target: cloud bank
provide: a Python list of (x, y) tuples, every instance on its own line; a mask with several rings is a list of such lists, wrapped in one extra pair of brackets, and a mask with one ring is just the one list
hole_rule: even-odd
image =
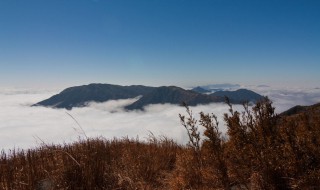
[(285, 111), (294, 106), (299, 105), (305, 106), (314, 104), (320, 102), (320, 89), (316, 87), (294, 87), (274, 88), (269, 86), (261, 85), (260, 86), (248, 87), (250, 89), (265, 96), (267, 96), (272, 100), (274, 104), (273, 104), (276, 108), (276, 112), (280, 113), (281, 112)]
[[(125, 137), (134, 138), (138, 137), (142, 140), (146, 139), (151, 132), (156, 136), (163, 135), (183, 144), (187, 143), (187, 135), (184, 128), (180, 124), (178, 113), (185, 114), (185, 108), (168, 104), (160, 105), (150, 105), (145, 108), (145, 111), (125, 111), (123, 107), (137, 100), (134, 99), (111, 101), (103, 103), (88, 103), (88, 107), (80, 108), (75, 108), (70, 111), (63, 109), (56, 109), (41, 107), (30, 107), (30, 105), (47, 98), (57, 93), (57, 91), (40, 90), (2, 89), (0, 92), (0, 149), (6, 150), (16, 148), (30, 148), (35, 147), (44, 142), (48, 144), (55, 143), (67, 143), (84, 137), (83, 131), (89, 137), (101, 137), (111, 139), (115, 137), (120, 138)], [(251, 89), (268, 96), (273, 100), (277, 112), (281, 112), (297, 104), (304, 105), (310, 105), (320, 101), (320, 89), (274, 89), (264, 86), (262, 87), (251, 87)], [(227, 130), (223, 123), (223, 113), (228, 112), (228, 107), (222, 103), (216, 103), (208, 105), (201, 105), (191, 108), (196, 117), (200, 111), (217, 115), (220, 121), (220, 128), (223, 133)], [(74, 117), (81, 126), (83, 132), (73, 119)], [(236, 109), (240, 110), (242, 106), (235, 106)], [(69, 114), (73, 117), (72, 119)]]

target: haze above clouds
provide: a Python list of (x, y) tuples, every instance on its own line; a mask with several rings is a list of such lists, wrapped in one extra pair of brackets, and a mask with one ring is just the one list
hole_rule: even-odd
[[(126, 111), (122, 108), (137, 99), (111, 101), (100, 103), (89, 103), (88, 107), (80, 108), (75, 108), (71, 111), (41, 107), (30, 107), (30, 105), (47, 98), (57, 93), (58, 91), (52, 90), (8, 89), (1, 89), (0, 94), (0, 142), (1, 148), (6, 150), (14, 148), (29, 148), (37, 146), (43, 142), (48, 143), (56, 143), (71, 142), (79, 138), (85, 138), (86, 135), (90, 137), (101, 137), (109, 139), (116, 137), (118, 138), (127, 137), (134, 138), (138, 137), (142, 140), (145, 140), (151, 132), (156, 136), (164, 135), (175, 140), (179, 143), (185, 144), (187, 141), (187, 135), (185, 130), (180, 124), (178, 113), (185, 114), (185, 108), (168, 104), (160, 105), (151, 105), (146, 107), (145, 111)], [(320, 89), (316, 88), (310, 88), (272, 89), (271, 87), (263, 86), (257, 87), (251, 86), (251, 89), (263, 95), (267, 95), (274, 101), (274, 105), (278, 113), (296, 105), (309, 105), (320, 102)], [(220, 128), (223, 133), (227, 130), (223, 123), (223, 113), (227, 113), (228, 107), (224, 104), (216, 103), (214, 104), (191, 107), (196, 117), (200, 111), (207, 113), (213, 113), (217, 115), (220, 121)], [(67, 113), (71, 115), (79, 122), (85, 132), (85, 135), (77, 124)], [(235, 106), (236, 109), (241, 110), (241, 106)]]

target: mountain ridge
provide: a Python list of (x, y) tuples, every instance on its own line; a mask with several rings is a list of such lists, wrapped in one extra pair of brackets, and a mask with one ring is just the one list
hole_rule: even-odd
[(184, 102), (192, 106), (217, 102), (224, 102), (227, 95), (232, 103), (242, 103), (245, 101), (251, 101), (255, 102), (264, 97), (252, 91), (244, 89), (241, 91), (233, 91), (235, 92), (224, 91), (224, 93), (220, 93), (204, 94), (185, 89), (175, 86), (170, 86), (152, 87), (140, 85), (122, 86), (118, 85), (94, 83), (94, 84), (70, 87), (65, 89), (59, 93), (47, 99), (34, 104), (33, 106), (43, 106), (57, 108), (71, 109), (74, 107), (82, 107), (86, 106), (86, 103), (91, 101), (98, 102), (104, 102), (110, 100), (115, 100), (133, 98), (140, 96), (143, 96), (135, 102), (125, 107), (127, 110), (140, 109), (142, 110), (145, 106), (152, 104), (161, 104), (168, 103), (177, 105), (181, 105)]
[(306, 106), (297, 105), (293, 107), (292, 107), (285, 111), (279, 114), (281, 116), (292, 116), (304, 113), (310, 112), (310, 110), (316, 113), (319, 113), (320, 115), (320, 103), (317, 103), (312, 105)]
[(186, 105), (194, 106), (199, 104), (203, 104), (215, 102), (220, 102), (224, 101), (224, 98), (216, 97), (214, 97), (195, 92), (191, 90), (186, 90), (179, 87), (173, 86), (162, 86), (154, 90), (150, 93), (145, 96), (144, 96), (132, 104), (126, 107), (126, 108), (130, 110), (135, 109), (143, 109), (144, 105), (155, 104), (162, 104), (167, 103), (181, 105), (183, 101)]
[(62, 108), (71, 109), (74, 107), (83, 107), (86, 103), (91, 101), (98, 102), (104, 102), (110, 100), (115, 100), (133, 98), (150, 93), (155, 87), (149, 87), (141, 85), (121, 86), (120, 85), (106, 84), (95, 83), (95, 84), (84, 85), (71, 87), (65, 89), (59, 93), (45, 100), (38, 102), (32, 106), (42, 106), (58, 108)]
[(244, 89), (237, 89), (239, 90), (231, 91), (218, 91), (211, 94), (210, 94), (211, 96), (222, 97), (228, 97), (231, 103), (238, 104), (240, 104), (244, 102), (256, 102), (256, 100), (258, 100), (262, 98), (261, 95), (250, 90)]

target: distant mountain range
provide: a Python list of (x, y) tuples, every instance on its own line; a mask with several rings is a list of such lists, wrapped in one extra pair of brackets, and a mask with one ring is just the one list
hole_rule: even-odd
[[(225, 83), (223, 84), (213, 84), (201, 86), (199, 86), (193, 89), (193, 90), (197, 91), (201, 93), (205, 92), (206, 93), (205, 91), (211, 92), (212, 93), (217, 91), (234, 90), (239, 89), (241, 86), (238, 84), (233, 84)], [(202, 91), (204, 92), (201, 92)]]
[(256, 101), (261, 99), (262, 97), (261, 95), (249, 90), (245, 89), (239, 89), (235, 91), (218, 91), (211, 94), (211, 96), (222, 97), (228, 97), (231, 103), (238, 104), (240, 104), (247, 101), (252, 102), (256, 102)]
[(144, 96), (137, 101), (130, 105), (126, 107), (126, 108), (130, 110), (135, 109), (141, 109), (145, 106), (151, 104), (162, 104), (166, 103), (175, 104), (180, 104), (181, 106), (182, 102), (184, 102), (188, 105), (192, 106), (200, 104), (206, 104), (214, 102), (222, 102), (224, 101), (224, 97), (217, 97), (203, 94), (199, 93), (189, 90), (185, 90), (179, 87), (173, 86), (162, 86), (164, 87), (159, 87), (154, 90), (150, 93)]
[(203, 87), (198, 86), (194, 88), (193, 87), (192, 91), (200, 93), (209, 93), (212, 91), (203, 88)]
[(125, 107), (127, 110), (142, 109), (149, 104), (162, 104), (167, 103), (179, 105), (184, 102), (192, 106), (200, 104), (206, 104), (216, 102), (224, 102), (227, 95), (231, 102), (236, 104), (245, 102), (244, 101), (255, 102), (264, 97), (252, 91), (245, 89), (241, 89), (234, 91), (220, 91), (210, 94), (203, 94), (207, 91), (200, 92), (195, 90), (186, 90), (182, 88), (174, 86), (151, 87), (139, 85), (125, 86), (106, 84), (90, 84), (81, 86), (71, 87), (64, 90), (60, 93), (33, 105), (34, 106), (44, 106), (48, 107), (72, 109), (74, 107), (81, 107), (86, 106), (88, 102), (104, 102), (110, 100), (114, 100), (134, 98), (139, 96), (143, 96), (135, 102)]

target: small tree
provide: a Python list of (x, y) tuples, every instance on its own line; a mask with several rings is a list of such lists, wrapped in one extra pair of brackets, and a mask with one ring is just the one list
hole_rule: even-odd
[[(285, 189), (284, 183), (285, 184), (282, 172), (282, 162), (280, 162), (279, 157), (282, 153), (281, 149), (283, 141), (279, 133), (278, 118), (274, 111), (274, 107), (272, 107), (272, 102), (266, 97), (250, 109), (250, 107), (246, 102), (243, 106), (245, 110), (241, 113), (232, 110), (232, 106), (229, 102), (230, 114), (225, 114), (225, 120), (228, 127), (227, 133), (229, 137), (228, 146), (228, 152), (233, 172), (241, 184), (246, 184), (250, 183), (250, 180), (254, 180), (259, 184), (259, 189)], [(259, 178), (258, 182), (257, 182), (257, 178)]]
[(224, 151), (225, 145), (224, 147), (225, 142), (220, 133), (218, 128), (219, 122), (218, 124), (217, 117), (213, 114), (204, 114), (202, 111), (200, 114), (200, 118), (199, 122), (200, 126), (204, 128), (203, 136), (204, 138), (202, 144), (199, 129), (198, 122), (193, 116), (192, 112), (185, 103), (186, 110), (188, 117), (183, 116), (180, 114), (179, 116), (182, 124), (186, 129), (188, 134), (189, 140), (188, 146), (192, 149), (194, 153), (193, 159), (195, 162), (196, 168), (195, 175), (200, 185), (209, 187), (213, 186), (222, 187), (227, 190), (231, 189), (230, 180), (229, 181), (227, 166)]
[(216, 116), (213, 114), (204, 114), (202, 111), (200, 114), (200, 125), (205, 128), (204, 135), (205, 139), (204, 139), (202, 148), (204, 152), (208, 153), (206, 154), (209, 159), (210, 160), (206, 160), (206, 167), (211, 167), (211, 170), (213, 170), (216, 177), (216, 178), (224, 189), (227, 190), (231, 189), (231, 185), (230, 180), (228, 174), (228, 169), (226, 161), (227, 161), (225, 153), (225, 141), (222, 137), (218, 127), (219, 123)]

